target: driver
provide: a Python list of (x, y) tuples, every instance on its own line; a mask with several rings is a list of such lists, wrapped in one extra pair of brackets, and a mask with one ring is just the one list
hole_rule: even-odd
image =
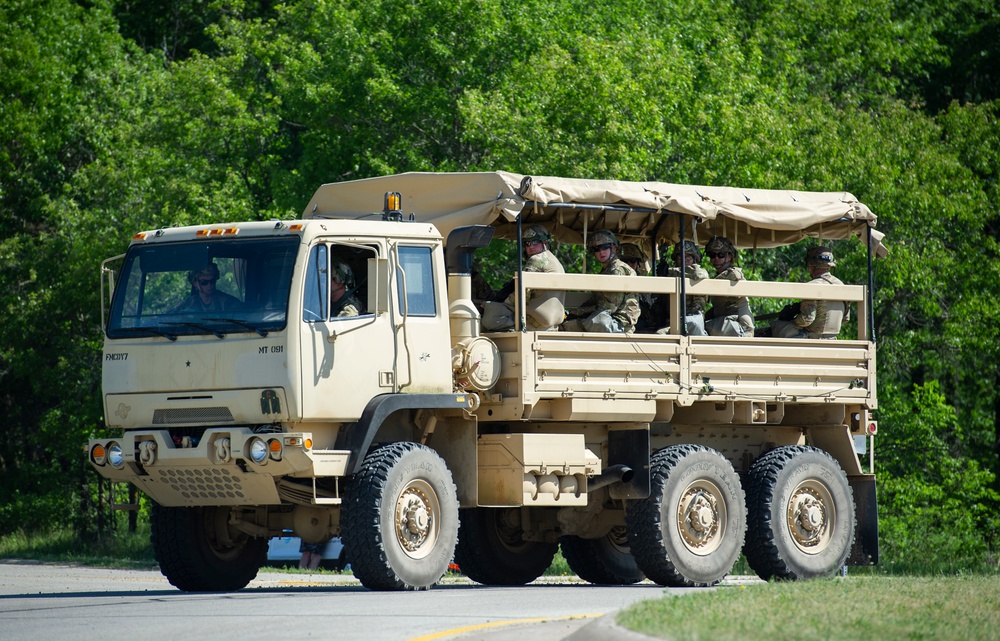
[(209, 262), (204, 268), (188, 271), (187, 279), (191, 288), (189, 295), (170, 311), (174, 313), (209, 312), (231, 311), (240, 309), (242, 305), (239, 299), (217, 289), (217, 282), (220, 276), (219, 267), (213, 262)]

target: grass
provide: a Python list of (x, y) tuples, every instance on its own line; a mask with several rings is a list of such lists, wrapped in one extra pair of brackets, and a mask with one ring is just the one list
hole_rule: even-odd
[(618, 614), (617, 621), (622, 626), (653, 637), (680, 641), (831, 640), (835, 641), (956, 640), (979, 640), (1000, 639), (1000, 581), (996, 575), (926, 577), (862, 576), (822, 580), (729, 586), (637, 603)]
[(119, 531), (97, 540), (80, 540), (69, 529), (27, 534), (23, 532), (16, 532), (0, 537), (0, 558), (11, 559), (25, 559), (46, 562), (76, 563), (81, 565), (116, 568), (131, 568), (152, 569), (157, 567), (151, 547), (149, 525), (140, 523), (136, 532)]

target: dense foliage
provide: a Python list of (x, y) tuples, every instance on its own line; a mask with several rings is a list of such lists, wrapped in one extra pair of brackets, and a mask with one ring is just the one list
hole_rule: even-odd
[[(101, 336), (98, 270), (101, 260), (123, 251), (133, 231), (170, 225), (297, 215), (319, 183), (411, 170), (505, 170), (538, 174), (853, 192), (878, 214), (892, 253), (878, 268), (875, 302), (882, 404), (878, 445), (883, 548), (889, 564), (917, 555), (957, 569), (995, 561), (1000, 534), (1000, 338), (998, 334), (1000, 197), (1000, 9), (993, 0), (752, 0), (429, 0), (418, 2), (383, 0), (8, 0), (0, 5), (0, 245), (0, 409), (0, 533), (58, 524), (93, 530), (93, 480), (79, 445), (103, 428), (99, 396)], [(801, 247), (743, 257), (766, 277), (801, 279)], [(837, 246), (842, 280), (861, 283), (866, 274), (862, 249), (846, 242)]]

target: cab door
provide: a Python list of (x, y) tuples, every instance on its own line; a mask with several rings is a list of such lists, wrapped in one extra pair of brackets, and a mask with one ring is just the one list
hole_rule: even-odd
[[(372, 397), (394, 391), (396, 386), (394, 367), (393, 327), (386, 303), (389, 276), (383, 246), (373, 241), (347, 243), (321, 242), (310, 248), (304, 283), (301, 320), (302, 397), (303, 421), (356, 421)], [(357, 300), (349, 308), (357, 313), (344, 314), (343, 298), (334, 301), (331, 288), (338, 290), (342, 284), (347, 284), (347, 294)], [(344, 279), (345, 265), (350, 274), (350, 283), (337, 283)]]

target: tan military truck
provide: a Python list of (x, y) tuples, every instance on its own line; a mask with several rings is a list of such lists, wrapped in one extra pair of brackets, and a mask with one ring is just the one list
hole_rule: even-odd
[[(89, 441), (88, 456), (101, 476), (134, 484), (153, 499), (152, 542), (161, 570), (174, 586), (187, 591), (235, 590), (247, 585), (264, 562), (268, 539), (289, 530), (311, 543), (342, 536), (354, 574), (370, 589), (422, 590), (438, 582), (453, 560), (476, 582), (495, 585), (527, 584), (545, 572), (559, 547), (573, 571), (594, 584), (629, 584), (647, 578), (664, 585), (713, 585), (730, 572), (741, 551), (763, 579), (830, 576), (846, 565), (877, 562), (877, 516), (872, 452), (876, 398), (875, 345), (870, 332), (870, 287), (598, 275), (517, 273), (517, 330), (484, 334), (471, 294), (472, 255), (495, 235), (517, 241), (525, 224), (543, 224), (560, 242), (582, 244), (598, 228), (652, 250), (660, 239), (705, 241), (715, 233), (742, 247), (769, 248), (808, 239), (860, 238), (872, 256), (883, 251), (873, 214), (850, 194), (773, 191), (492, 174), (407, 174), (325, 185), (318, 190), (300, 220), (235, 223), (152, 230), (135, 234), (126, 254), (104, 261), (102, 291), (107, 302), (102, 388), (107, 426), (117, 436)], [(564, 292), (567, 306), (593, 290), (668, 294), (673, 328), (680, 328), (687, 294), (845, 301), (857, 306), (858, 337), (830, 340), (525, 331), (524, 314), (528, 293)]]

